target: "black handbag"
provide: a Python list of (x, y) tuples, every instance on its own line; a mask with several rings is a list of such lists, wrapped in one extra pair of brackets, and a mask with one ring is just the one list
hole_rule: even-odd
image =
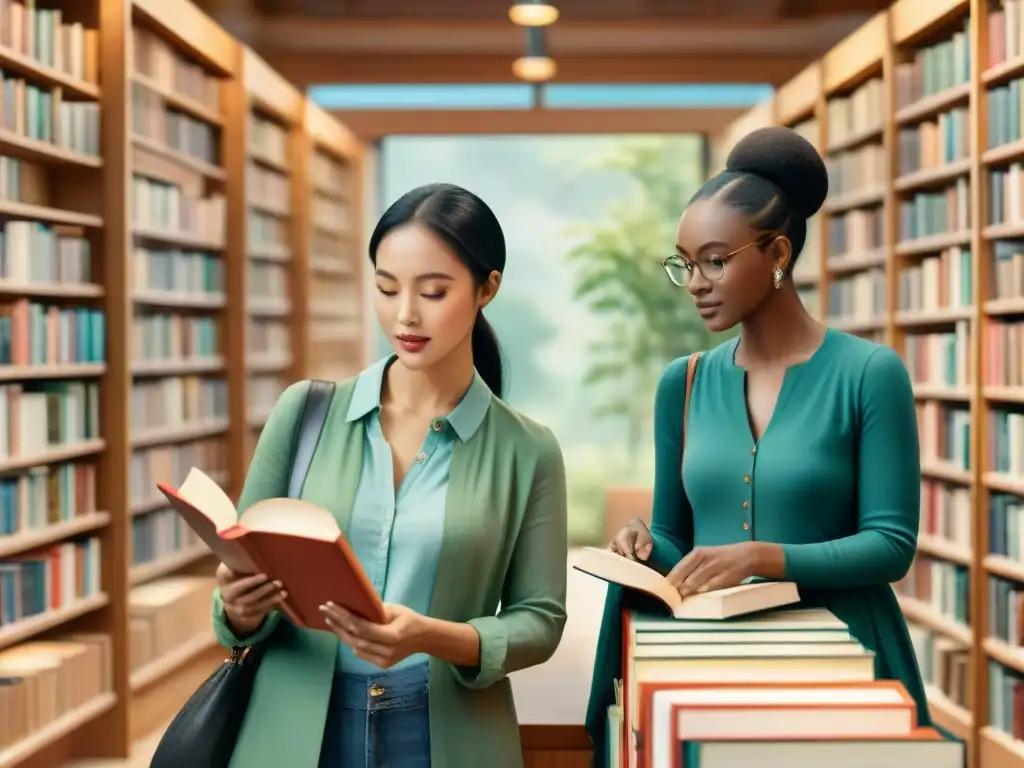
[[(261, 643), (252, 646), (231, 648), (229, 657), (194, 693), (172, 721), (162, 737), (150, 764), (150, 768), (228, 768), (247, 710), (264, 648)], [(291, 470), (288, 493), (288, 498), (299, 498), (334, 394), (335, 383), (314, 379), (308, 388), (293, 442)]]

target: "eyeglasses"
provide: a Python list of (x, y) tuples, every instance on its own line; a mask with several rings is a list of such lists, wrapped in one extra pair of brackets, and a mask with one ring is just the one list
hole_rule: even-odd
[(724, 276), (726, 263), (730, 258), (755, 245), (762, 248), (767, 247), (777, 235), (767, 234), (726, 254), (710, 254), (702, 257), (699, 261), (687, 260), (676, 254), (671, 255), (662, 260), (661, 264), (669, 278), (675, 285), (686, 288), (691, 281), (696, 268), (704, 278), (712, 282), (719, 282)]

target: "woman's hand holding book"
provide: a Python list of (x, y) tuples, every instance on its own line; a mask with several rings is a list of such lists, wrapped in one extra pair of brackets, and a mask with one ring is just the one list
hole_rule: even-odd
[(634, 518), (616, 534), (609, 545), (609, 550), (616, 554), (634, 561), (647, 561), (653, 549), (653, 539), (648, 528), (640, 518)]
[(233, 631), (240, 637), (251, 635), (257, 631), (270, 611), (279, 608), (283, 603), (287, 595), (279, 582), (270, 581), (265, 574), (250, 575), (238, 574), (222, 563), (217, 567), (216, 578), (225, 612)]

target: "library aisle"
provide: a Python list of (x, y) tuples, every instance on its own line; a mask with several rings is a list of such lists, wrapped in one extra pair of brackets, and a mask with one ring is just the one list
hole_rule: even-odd
[(740, 135), (759, 125), (783, 124), (803, 132), (827, 158), (831, 195), (816, 220), (794, 278), (809, 307), (830, 325), (890, 345), (902, 354), (914, 383), (922, 456), (922, 516), (917, 558), (909, 574), (895, 586), (926, 680), (933, 719), (969, 742), (970, 763), (976, 768), (1022, 768), (1024, 762), (1024, 636), (1020, 621), (1024, 604), (1024, 544), (1020, 534), (1024, 503), (1024, 335), (1024, 206), (1021, 189), (1024, 137), (1021, 86), (1024, 81), (1024, 3), (1019, 0), (897, 0), (777, 91), (772, 99), (742, 117), (720, 136), (714, 153), (719, 164)]
[(162, 727), (224, 656), (210, 632), (209, 603), (214, 563), (204, 547), (155, 492), (156, 480), (178, 483), (191, 465), (200, 466), (236, 498), (257, 437), (277, 394), (296, 377), (346, 375), (363, 365), (360, 235), (363, 148), (351, 133), (186, 0), (55, 3), (0, 3), (0, 78), (5, 96), (0, 115), (0, 466), (0, 594), (22, 596), (0, 600), (0, 677), (20, 681), (0, 688), (0, 712), (25, 712), (0, 726), (0, 766), (56, 766), (72, 759), (128, 754), (131, 743)]

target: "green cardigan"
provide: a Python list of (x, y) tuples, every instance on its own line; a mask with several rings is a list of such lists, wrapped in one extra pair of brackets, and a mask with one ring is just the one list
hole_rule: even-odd
[[(558, 443), (549, 429), (520, 415), (495, 397), (482, 426), (471, 439), (456, 446), (452, 459), (444, 525), (444, 537), (430, 614), (434, 618), (472, 624), (480, 634), (480, 664), (476, 669), (459, 668), (434, 658), (429, 661), (431, 762), (440, 768), (519, 768), (523, 765), (517, 718), (508, 673), (545, 662), (559, 645), (566, 618), (567, 508), (564, 464)], [(232, 768), (317, 768), (339, 640), (332, 634), (298, 628), (275, 611), (256, 634), (243, 640), (231, 633), (218, 592), (214, 591), (213, 622), (218, 640), (227, 647), (269, 640), (231, 764)], [(355, 379), (339, 384), (302, 492), (302, 498), (331, 511), (346, 531), (363, 463), (364, 420), (345, 422)], [(281, 396), (262, 433), (238, 504), (241, 512), (258, 500), (286, 495), (292, 445), (305, 389), (296, 383)]]

